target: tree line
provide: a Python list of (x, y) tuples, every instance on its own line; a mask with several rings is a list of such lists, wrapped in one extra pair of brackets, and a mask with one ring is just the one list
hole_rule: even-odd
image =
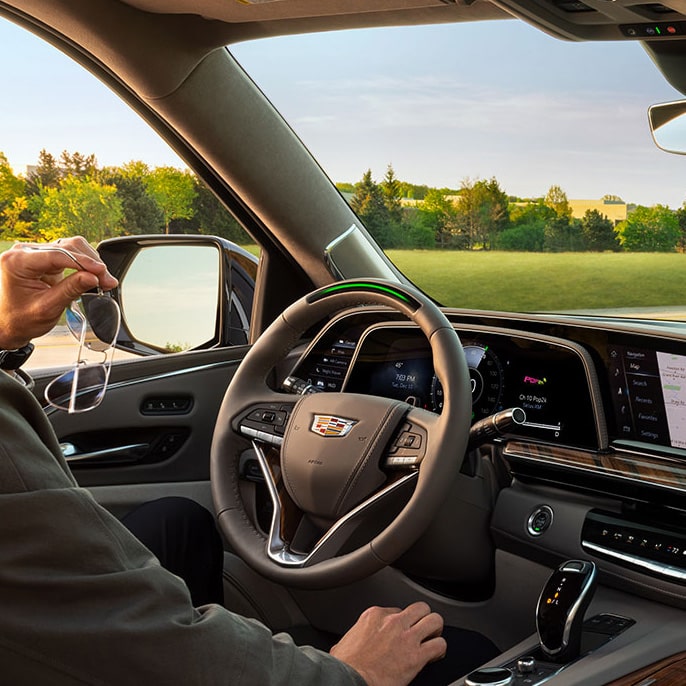
[(250, 243), (252, 239), (200, 179), (188, 171), (166, 166), (152, 168), (140, 161), (132, 161), (118, 167), (99, 167), (94, 155), (64, 151), (58, 159), (44, 149), (40, 151), (36, 165), (30, 168), (26, 176), (15, 175), (5, 155), (0, 151), (0, 240), (48, 241), (79, 234), (94, 243), (113, 236), (163, 233), (194, 233), (221, 236), (239, 243)]
[[(465, 179), (458, 189), (428, 187), (398, 180), (390, 164), (382, 181), (377, 183), (368, 169), (359, 182), (336, 184), (372, 235), (383, 248), (496, 249), (518, 251), (684, 251), (686, 247), (686, 204), (676, 211), (662, 205), (631, 207), (626, 220), (615, 225), (607, 216), (592, 208), (581, 218), (574, 218), (567, 196), (559, 186), (551, 186), (543, 198), (523, 199), (507, 195), (496, 179)], [(195, 233), (220, 236), (239, 243), (253, 242), (251, 238), (202, 181), (189, 171), (167, 166), (151, 168), (141, 160), (114, 167), (99, 167), (95, 155), (64, 151), (59, 158), (41, 149), (36, 164), (23, 176), (14, 174), (5, 155), (0, 151), (0, 240), (51, 241), (79, 233), (94, 243), (109, 237), (155, 233)], [(615, 196), (605, 196), (609, 202), (623, 202)]]
[[(393, 168), (389, 165), (381, 183), (374, 182), (371, 170), (367, 170), (357, 184), (338, 184), (339, 190), (349, 195), (351, 206), (380, 245), (385, 248), (445, 248), (465, 250), (488, 249), (519, 251), (634, 251), (655, 252), (684, 251), (686, 247), (686, 204), (675, 211), (663, 205), (647, 206), (629, 206), (627, 219), (616, 224), (596, 208), (587, 210), (582, 218), (574, 218), (567, 195), (559, 186), (553, 185), (542, 198), (524, 199), (508, 196), (495, 178), (474, 180), (465, 179), (457, 190), (413, 186), (396, 178)], [(615, 196), (603, 196), (608, 202), (621, 203), (621, 199)]]

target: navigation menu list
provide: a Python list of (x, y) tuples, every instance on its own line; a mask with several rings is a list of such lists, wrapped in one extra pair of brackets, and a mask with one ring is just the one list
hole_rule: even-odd
[(625, 346), (613, 346), (609, 348), (610, 364), (609, 370), (618, 430), (617, 438), (682, 448), (686, 447), (686, 357)]
[(669, 428), (672, 447), (686, 448), (686, 357), (679, 355), (658, 352), (656, 356), (660, 373), (661, 384), (667, 421)]

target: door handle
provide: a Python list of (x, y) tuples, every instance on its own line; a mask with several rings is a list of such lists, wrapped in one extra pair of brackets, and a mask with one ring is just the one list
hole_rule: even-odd
[(121, 461), (134, 459), (137, 460), (145, 456), (148, 452), (150, 448), (150, 443), (136, 443), (93, 451), (87, 452), (79, 452), (79, 449), (72, 443), (68, 442), (64, 442), (59, 444), (65, 459), (69, 463), (80, 463), (94, 461), (108, 461), (117, 460)]

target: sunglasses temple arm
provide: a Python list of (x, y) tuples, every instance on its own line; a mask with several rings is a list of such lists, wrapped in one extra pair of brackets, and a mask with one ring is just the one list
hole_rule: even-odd
[(80, 363), (86, 336), (86, 331), (87, 327), (85, 319), (83, 319), (79, 341), (79, 346), (76, 365), (74, 369), (73, 377), (70, 392), (69, 406), (68, 411), (71, 414), (76, 412), (76, 398), (80, 368)]

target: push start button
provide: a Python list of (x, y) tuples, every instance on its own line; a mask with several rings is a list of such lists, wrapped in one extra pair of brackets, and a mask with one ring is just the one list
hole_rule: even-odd
[(527, 531), (532, 536), (539, 536), (545, 532), (551, 525), (553, 520), (553, 511), (548, 505), (540, 505), (530, 515), (527, 522)]

